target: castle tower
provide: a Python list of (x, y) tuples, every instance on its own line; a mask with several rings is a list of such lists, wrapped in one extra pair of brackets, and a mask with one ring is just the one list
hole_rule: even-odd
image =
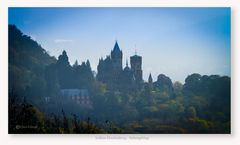
[(131, 68), (133, 72), (135, 79), (137, 83), (141, 83), (143, 81), (142, 76), (142, 57), (137, 55), (135, 52), (135, 55), (130, 57), (130, 60)]
[(122, 55), (123, 55), (121, 50), (120, 49), (118, 44), (116, 40), (116, 42), (115, 45), (112, 51), (111, 50), (111, 54), (112, 66), (114, 71), (118, 72), (122, 71)]

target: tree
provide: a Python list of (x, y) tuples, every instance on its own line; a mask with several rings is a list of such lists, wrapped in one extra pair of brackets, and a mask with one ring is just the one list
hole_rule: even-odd
[(45, 90), (47, 94), (45, 94), (51, 97), (56, 97), (58, 95), (60, 88), (58, 76), (56, 64), (50, 64), (52, 65), (48, 65), (45, 70), (45, 74), (46, 86), (46, 90)]
[(71, 79), (72, 73), (70, 63), (69, 63), (67, 54), (65, 50), (64, 50), (60, 56), (59, 56), (56, 64), (57, 66), (57, 74), (59, 81), (60, 88), (63, 89), (72, 88), (72, 83), (71, 85), (72, 77)]
[(88, 89), (88, 90), (92, 91), (93, 87), (93, 84), (95, 80), (94, 79), (93, 73), (91, 68), (89, 60), (86, 61), (88, 62), (81, 62), (83, 63), (81, 65), (78, 65), (77, 61), (73, 66), (72, 80), (74, 88), (84, 89)]
[(187, 118), (196, 118), (197, 116), (196, 109), (192, 106), (191, 106), (187, 108), (186, 113)]
[(185, 92), (186, 93), (190, 95), (195, 94), (195, 95), (199, 95), (200, 92), (201, 94), (201, 75), (199, 74), (195, 74), (197, 73), (193, 74), (189, 76), (185, 79), (185, 83), (183, 87), (183, 88)]
[(181, 96), (182, 95), (183, 85), (181, 82), (177, 81), (173, 84), (174, 92), (176, 95), (177, 96)]
[(157, 81), (155, 82), (154, 82), (153, 86), (154, 84), (154, 89), (160, 92), (160, 95), (161, 93), (163, 97), (164, 96), (168, 97), (169, 100), (169, 98), (173, 98), (175, 97), (173, 93), (174, 93), (173, 90), (174, 92), (173, 85), (171, 79), (163, 74), (160, 74), (158, 77)]

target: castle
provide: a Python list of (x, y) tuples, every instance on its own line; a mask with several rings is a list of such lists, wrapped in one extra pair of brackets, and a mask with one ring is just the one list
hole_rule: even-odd
[(122, 62), (123, 54), (119, 47), (118, 43), (116, 40), (113, 50), (112, 50), (110, 55), (108, 55), (105, 59), (101, 58), (97, 67), (98, 72), (97, 77), (98, 80), (108, 85), (110, 89), (112, 88), (116, 88), (120, 90), (137, 88), (140, 89), (143, 83), (142, 72), (142, 57), (136, 54), (130, 57), (130, 61), (131, 69), (128, 65), (128, 63), (126, 60), (126, 65), (124, 69), (123, 70)]

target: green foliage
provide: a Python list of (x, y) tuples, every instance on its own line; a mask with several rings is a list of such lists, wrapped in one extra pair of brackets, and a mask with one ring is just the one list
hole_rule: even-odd
[(9, 25), (9, 92), (13, 92), (19, 96), (24, 96), (28, 98), (35, 104), (42, 99), (38, 97), (45, 95), (46, 89), (46, 84), (44, 74), (44, 68), (48, 65), (56, 62), (55, 58), (50, 56), (37, 42), (33, 40), (28, 36), (25, 35), (13, 25)]
[(182, 94), (183, 84), (182, 83), (177, 81), (178, 82), (176, 82), (173, 84), (174, 92), (177, 96), (181, 96)]
[(189, 118), (196, 118), (197, 116), (196, 110), (195, 107), (191, 106), (189, 107), (188, 108), (186, 112), (186, 116)]
[(26, 103), (20, 104), (16, 104), (15, 101), (11, 100), (10, 102), (9, 111), (9, 132), (12, 133), (39, 133), (44, 132), (44, 120), (45, 122), (44, 114), (37, 108), (31, 105)]
[(209, 131), (209, 122), (203, 119), (196, 118), (192, 118), (188, 120), (189, 123), (188, 123), (191, 129), (189, 131), (192, 133), (208, 133)]

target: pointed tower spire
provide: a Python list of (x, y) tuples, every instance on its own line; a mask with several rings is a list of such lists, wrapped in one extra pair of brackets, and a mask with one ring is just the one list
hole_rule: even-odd
[(120, 52), (120, 50), (117, 40), (116, 40), (113, 50), (113, 51), (118, 52)]
[(148, 79), (148, 83), (152, 83), (153, 81), (151, 73), (150, 74)]

